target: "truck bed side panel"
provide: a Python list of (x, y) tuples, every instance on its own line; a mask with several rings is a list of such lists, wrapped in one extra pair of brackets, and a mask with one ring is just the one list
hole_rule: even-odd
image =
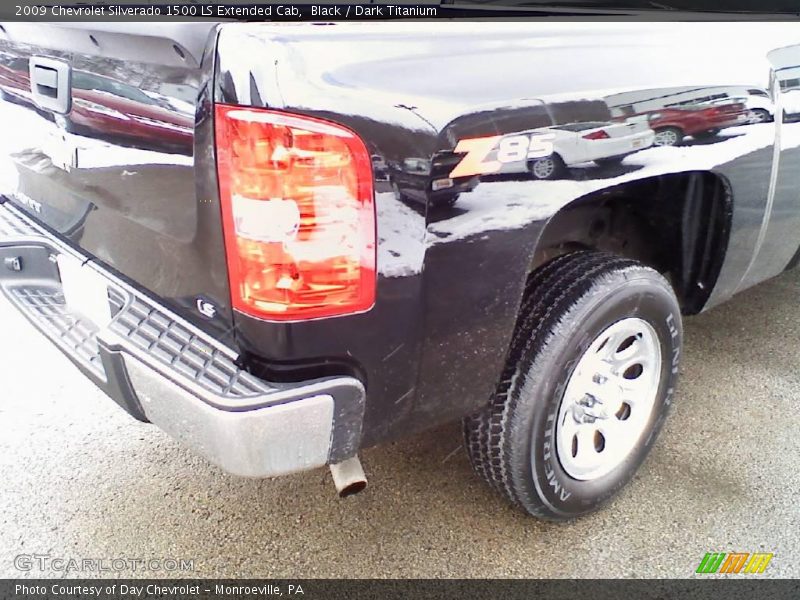
[[(371, 313), (316, 323), (273, 324), (235, 315), (239, 343), (267, 359), (299, 359), (318, 352), (356, 362), (368, 376), (365, 443), (455, 418), (487, 401), (498, 380), (518, 310), (523, 287), (540, 234), (553, 215), (576, 200), (619, 184), (671, 173), (712, 171), (724, 182), (734, 202), (730, 243), (709, 305), (731, 296), (738, 288), (756, 248), (768, 198), (776, 123), (749, 124), (744, 106), (733, 100), (721, 110), (709, 109), (708, 102), (768, 90), (770, 77), (769, 50), (799, 40), (793, 24), (588, 24), (369, 24), (308, 27), (238, 24), (221, 28), (216, 100), (282, 109), (341, 122), (362, 135), (381, 170), (385, 164), (389, 181), (376, 181), (379, 238), (378, 303)], [(526, 169), (504, 164), (502, 173), (478, 173), (477, 184), (455, 178), (460, 194), (453, 205), (430, 193), (432, 180), (447, 176), (463, 156), (453, 151), (460, 140), (493, 136), (538, 135), (553, 125), (578, 130), (585, 124), (647, 119), (647, 114), (672, 105), (692, 114), (694, 132), (699, 119), (707, 119), (708, 136), (689, 136), (677, 147), (653, 147), (651, 137), (628, 153), (619, 165), (587, 161), (569, 164), (560, 180), (535, 181)], [(257, 65), (240, 59), (245, 56), (265, 56)], [(786, 246), (797, 247), (799, 239), (786, 239)]]

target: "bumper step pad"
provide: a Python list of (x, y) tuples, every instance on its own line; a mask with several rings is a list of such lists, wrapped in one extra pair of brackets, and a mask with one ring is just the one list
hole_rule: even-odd
[[(332, 376), (295, 383), (267, 382), (238, 367), (236, 353), (171, 310), (113, 274), (94, 259), (79, 252), (0, 198), (0, 289), (13, 305), (57, 346), (88, 376), (91, 380), (136, 419), (150, 421), (223, 468), (235, 474), (258, 477), (273, 476), (340, 462), (354, 456), (359, 447), (365, 400), (364, 384), (350, 376)], [(70, 310), (63, 292), (59, 270), (60, 255), (70, 255), (80, 269), (90, 269), (101, 276), (108, 291), (111, 320), (101, 327)]]
[(248, 373), (240, 369), (219, 349), (204, 341), (195, 333), (141, 301), (134, 299), (115, 319), (110, 326), (111, 330), (125, 337), (165, 365), (177, 370), (212, 393), (233, 398), (263, 395), (268, 390), (266, 386)]
[[(236, 366), (234, 352), (217, 345), (213, 340), (147, 298), (117, 282), (109, 281), (109, 297), (113, 318), (107, 329), (142, 351), (150, 361), (154, 361), (212, 395), (231, 401), (262, 396), (283, 388), (282, 384), (268, 384)], [(106, 377), (97, 341), (98, 329), (93, 323), (70, 312), (58, 280), (51, 277), (54, 270), (46, 280), (31, 283), (29, 278), (0, 279), (0, 286), (20, 311), (80, 365), (105, 381)], [(0, 210), (0, 242), (19, 239), (30, 245), (46, 234), (7, 203)], [(55, 251), (75, 252), (68, 248), (52, 248), (52, 238), (46, 244)]]
[(12, 300), (22, 312), (27, 314), (28, 318), (33, 321), (58, 345), (88, 369), (94, 372), (105, 381), (106, 376), (100, 356), (96, 337), (97, 329), (90, 322), (77, 318), (68, 311), (63, 294), (56, 289), (36, 286), (19, 286), (8, 289)]

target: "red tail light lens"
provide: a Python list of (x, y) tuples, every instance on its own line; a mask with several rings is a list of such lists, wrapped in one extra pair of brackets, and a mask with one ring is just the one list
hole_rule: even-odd
[(607, 139), (610, 137), (605, 130), (598, 130), (582, 136), (584, 139), (591, 140)]
[(215, 111), (217, 162), (223, 223), (233, 308), (247, 314), (270, 320), (297, 320), (325, 317), (365, 311), (375, 303), (375, 218), (370, 157), (362, 141), (351, 131), (325, 121), (262, 109), (217, 105)]

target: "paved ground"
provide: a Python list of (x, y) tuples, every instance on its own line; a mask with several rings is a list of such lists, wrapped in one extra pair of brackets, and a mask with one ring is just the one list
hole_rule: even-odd
[(0, 576), (18, 576), (13, 557), (23, 552), (70, 558), (190, 558), (198, 576), (332, 577), (647, 577), (690, 576), (706, 551), (774, 551), (766, 576), (800, 576), (800, 409), (800, 271), (748, 291), (729, 304), (688, 321), (682, 383), (673, 415), (654, 452), (635, 481), (612, 506), (593, 516), (565, 525), (542, 524), (510, 508), (472, 475), (455, 425), (362, 454), (371, 485), (367, 492), (344, 501), (336, 500), (328, 473), (322, 470), (272, 481), (252, 481), (232, 477), (186, 452), (155, 428), (135, 423), (83, 379), (70, 364), (3, 304), (0, 310)]

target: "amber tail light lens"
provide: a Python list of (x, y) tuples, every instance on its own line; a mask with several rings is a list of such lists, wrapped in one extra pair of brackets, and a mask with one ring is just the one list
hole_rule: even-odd
[(335, 316), (366, 311), (375, 303), (375, 215), (370, 157), (362, 141), (352, 131), (326, 121), (269, 110), (216, 104), (215, 122), (218, 177), (226, 251), (233, 307), (240, 312), (267, 320), (300, 320)]

